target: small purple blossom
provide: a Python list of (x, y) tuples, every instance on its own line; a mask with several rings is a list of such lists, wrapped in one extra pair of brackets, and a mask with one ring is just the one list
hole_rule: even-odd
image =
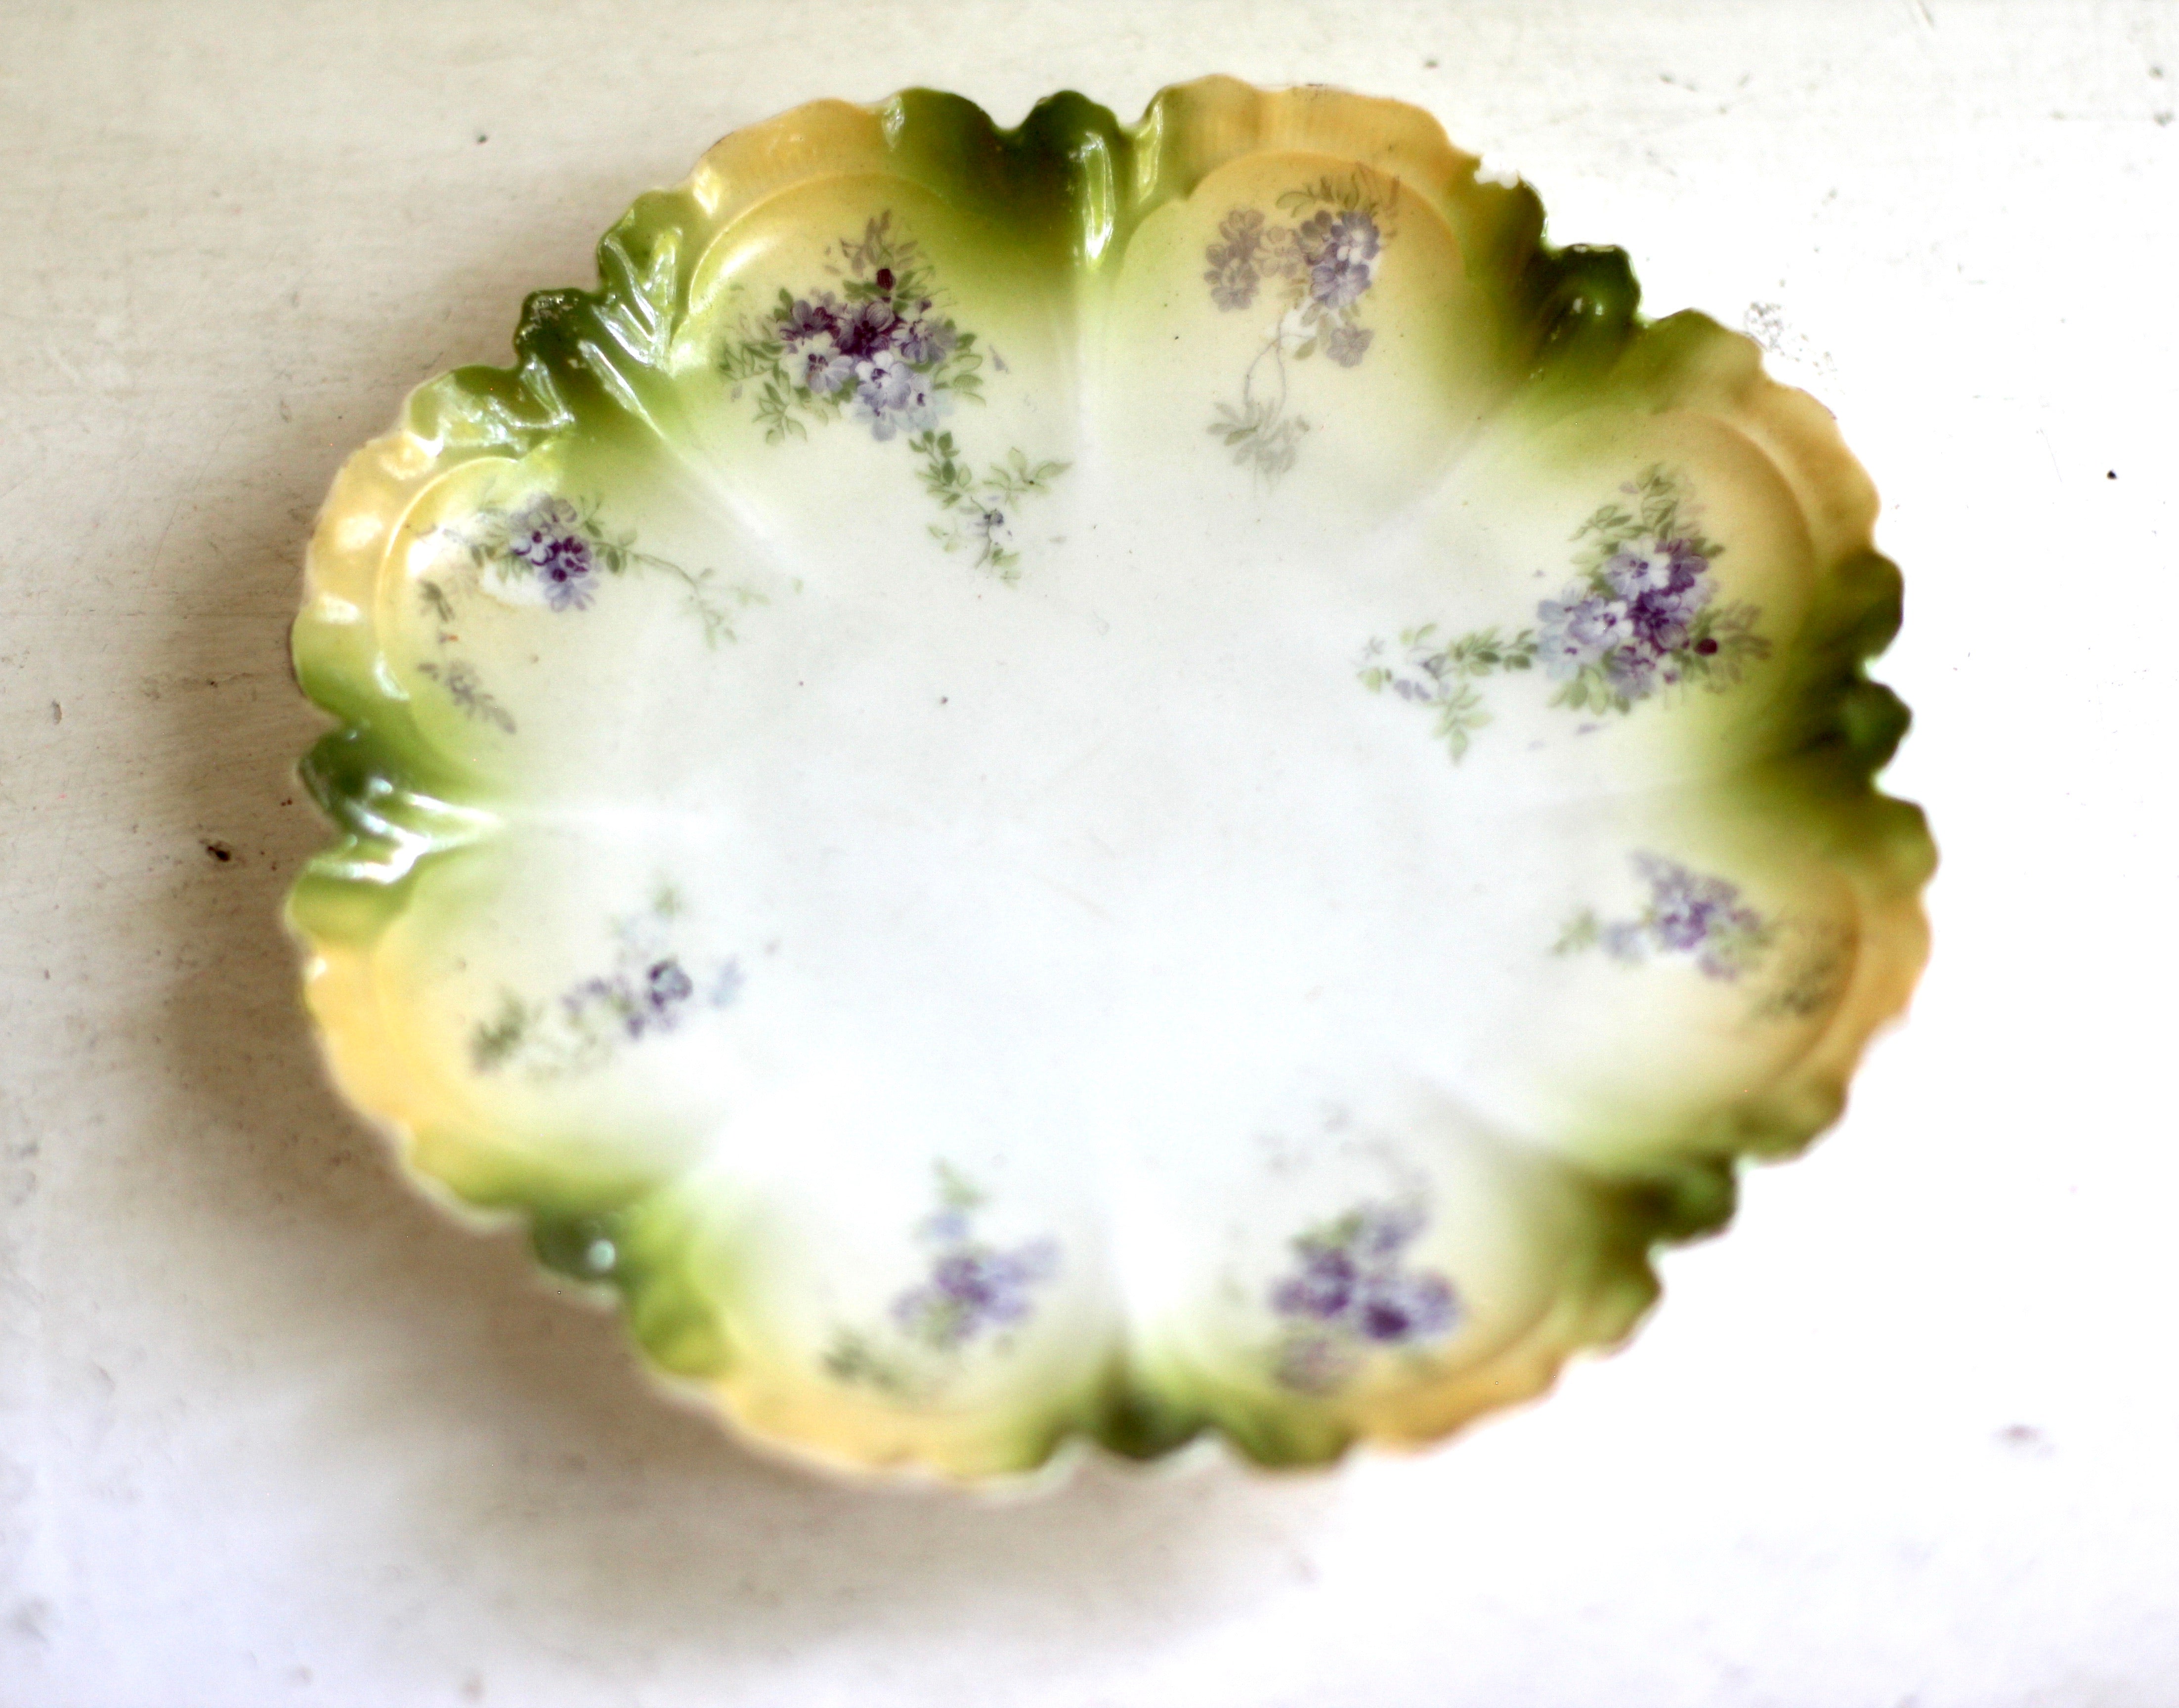
[(1602, 661), (1605, 680), (1613, 695), (1629, 701), (1644, 698), (1655, 690), (1659, 678), (1658, 655), (1641, 644), (1638, 634), (1637, 644), (1618, 646), (1606, 654)]
[(587, 541), (570, 535), (553, 543), (537, 563), (536, 573), (549, 607), (555, 611), (587, 608), (594, 595), (597, 563)]
[(575, 980), (561, 992), (557, 1003), (570, 1034), (582, 1049), (597, 1050), (616, 1034), (631, 1041), (674, 1030), (699, 1002), (717, 1009), (729, 1006), (738, 995), (744, 980), (738, 960), (723, 961), (702, 989), (681, 955), (664, 947), (655, 928), (643, 921), (623, 920), (617, 930), (622, 942), (614, 969)]
[(942, 398), (930, 378), (897, 359), (889, 356), (856, 364), (855, 416), (870, 426), (874, 438), (882, 442), (890, 439), (903, 430), (918, 432), (936, 426), (942, 409)]
[(1437, 1274), (1392, 1274), (1373, 1275), (1364, 1282), (1353, 1311), (1353, 1320), (1364, 1338), (1380, 1344), (1400, 1344), (1435, 1337), (1451, 1327), (1456, 1310), (1451, 1286)]
[(853, 359), (828, 344), (810, 349), (802, 359), (801, 383), (814, 394), (829, 396), (852, 386), (856, 380), (857, 365)]
[(1769, 935), (1762, 915), (1742, 903), (1738, 887), (1721, 878), (1697, 874), (1684, 865), (1650, 854), (1637, 855), (1637, 867), (1652, 887), (1645, 919), (1651, 936), (1660, 950), (1693, 954), (1701, 970), (1710, 978), (1736, 978), (1750, 949), (1759, 945)]
[(901, 358), (912, 366), (924, 370), (943, 361), (957, 347), (959, 337), (952, 321), (925, 317), (905, 322), (897, 344)]
[(1688, 645), (1693, 616), (1710, 600), (1712, 590), (1707, 579), (1708, 561), (1685, 539), (1628, 542), (1604, 563), (1601, 573), (1610, 588), (1627, 603), (1631, 631), (1651, 653), (1662, 656)]
[(1688, 956), (1705, 976), (1730, 982), (1758, 962), (1771, 941), (1773, 928), (1760, 913), (1744, 903), (1739, 887), (1724, 879), (1696, 872), (1681, 863), (1645, 852), (1633, 857), (1636, 870), (1649, 889), (1648, 902), (1637, 919), (1599, 923), (1586, 914), (1588, 936), (1616, 960), (1637, 964), (1651, 953)]
[(1353, 304), (1371, 287), (1375, 261), (1381, 245), (1379, 228), (1366, 211), (1322, 210), (1301, 224), (1295, 234), (1308, 274), (1309, 295), (1325, 309), (1339, 310)]
[(1353, 1347), (1413, 1345), (1440, 1337), (1454, 1327), (1461, 1310), (1452, 1284), (1435, 1272), (1406, 1267), (1402, 1255), (1426, 1223), (1419, 1205), (1365, 1205), (1294, 1240), (1295, 1266), (1271, 1287), (1270, 1307), (1293, 1326), (1282, 1354), (1279, 1380), (1309, 1392), (1331, 1386), (1351, 1363)]
[(1675, 657), (1690, 650), (1704, 657), (1718, 651), (1714, 640), (1693, 638), (1694, 619), (1713, 598), (1708, 560), (1684, 537), (1628, 541), (1611, 555), (1589, 581), (1567, 587), (1558, 600), (1540, 601), (1538, 655), (1549, 675), (1564, 682), (1591, 668), (1600, 668), (1608, 690), (1622, 700), (1636, 700), (1682, 678)]
[(1221, 311), (1246, 308), (1254, 300), (1262, 278), (1257, 260), (1265, 239), (1265, 217), (1256, 210), (1239, 209), (1230, 212), (1221, 224), (1219, 234), (1222, 241), (1210, 246), (1205, 255), (1210, 266), (1203, 276), (1210, 288), (1213, 302)]
[(1600, 663), (1609, 651), (1627, 637), (1627, 611), (1622, 602), (1600, 598), (1578, 585), (1567, 588), (1557, 601), (1541, 601), (1538, 607), (1539, 633), (1537, 655), (1547, 673), (1557, 679), (1570, 679), (1585, 667)]
[(627, 972), (585, 979), (570, 989), (562, 999), (571, 1019), (580, 1020), (586, 1010), (596, 1008), (614, 1015), (630, 1040), (639, 1040), (652, 1031), (671, 1031), (678, 1024), (682, 1010), (694, 995), (694, 983), (678, 958), (668, 955)]
[(1382, 640), (1372, 640), (1364, 650), (1362, 661), (1365, 678), (1412, 705), (1436, 705), (1446, 696), (1452, 663), (1446, 651), (1430, 646), (1428, 635), (1403, 635), (1406, 646), (1403, 655), (1389, 655)]
[(645, 972), (644, 996), (646, 1005), (654, 1013), (664, 1015), (694, 996), (694, 983), (677, 958), (669, 957), (651, 964)]
[(535, 565), (541, 565), (557, 544), (578, 532), (580, 515), (571, 503), (550, 495), (541, 494), (534, 497), (508, 520), (508, 553)]
[(1602, 572), (1611, 590), (1622, 598), (1633, 600), (1649, 594), (1677, 593), (1689, 588), (1709, 568), (1708, 561), (1685, 539), (1630, 541), (1622, 546), (1604, 564)]
[(1660, 656), (1677, 651), (1688, 645), (1692, 619), (1707, 600), (1707, 589), (1692, 588), (1678, 591), (1645, 593), (1633, 601), (1627, 614), (1631, 634), (1650, 654)]
[(919, 1236), (935, 1249), (927, 1279), (899, 1293), (890, 1305), (895, 1326), (909, 1337), (938, 1350), (954, 1350), (990, 1331), (1015, 1325), (1031, 1314), (1035, 1288), (1058, 1271), (1058, 1252), (1055, 1243), (1042, 1238), (1006, 1250), (980, 1241), (974, 1237), (974, 1214), (979, 1195), (948, 1173), (947, 1200), (919, 1226)]
[(930, 315), (927, 299), (918, 303), (910, 316), (892, 299), (891, 270), (880, 268), (879, 294), (849, 306), (826, 292), (790, 302), (775, 322), (776, 335), (788, 355), (788, 371), (809, 393), (820, 397), (851, 397), (856, 415), (880, 441), (935, 425), (946, 404), (935, 373), (959, 346), (959, 333), (950, 321)]
[(1282, 1315), (1304, 1316), (1320, 1321), (1336, 1321), (1345, 1316), (1354, 1298), (1359, 1274), (1353, 1254), (1342, 1246), (1303, 1246), (1298, 1271), (1275, 1286), (1271, 1300), (1273, 1308)]
[(1040, 1250), (1027, 1247), (1018, 1252), (963, 1250), (941, 1258), (932, 1271), (932, 1286), (948, 1300), (960, 1305), (972, 1320), (991, 1325), (1018, 1321), (1029, 1311), (1029, 1288), (1043, 1274)]
[(594, 595), (598, 563), (590, 542), (582, 534), (580, 515), (567, 500), (540, 494), (509, 519), (506, 551), (508, 557), (528, 568), (535, 576), (549, 606), (555, 611), (586, 608)]
[(1324, 330), (1321, 338), (1322, 348), (1328, 359), (1338, 365), (1351, 368), (1359, 365), (1374, 338), (1373, 331), (1342, 321), (1335, 321)]
[(892, 297), (889, 270), (881, 269), (881, 294), (847, 306), (827, 292), (792, 301), (776, 321), (776, 336), (788, 354), (788, 373), (815, 396), (852, 395), (857, 418), (870, 426), (876, 439), (891, 439), (904, 427), (915, 431), (933, 425), (945, 405), (934, 373), (959, 346), (959, 334), (951, 321), (930, 315), (928, 299), (917, 303), (913, 316), (905, 316)]
[(890, 302), (884, 299), (869, 299), (859, 305), (839, 322), (833, 336), (841, 352), (858, 360), (874, 359), (892, 352), (903, 322)]
[(831, 293), (819, 293), (815, 298), (793, 300), (778, 323), (777, 335), (781, 342), (792, 349), (819, 338), (832, 338), (839, 327), (840, 305)]

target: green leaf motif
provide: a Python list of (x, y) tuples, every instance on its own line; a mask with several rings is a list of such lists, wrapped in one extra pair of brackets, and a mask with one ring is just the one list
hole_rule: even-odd
[(1373, 694), (1390, 690), (1403, 700), (1435, 708), (1434, 733), (1457, 763), (1468, 752), (1474, 733), (1491, 722), (1474, 681), (1496, 673), (1527, 671), (1536, 656), (1534, 631), (1524, 629), (1507, 639), (1494, 627), (1474, 631), (1448, 643), (1440, 643), (1438, 624), (1429, 623), (1401, 631), (1396, 649), (1375, 638), (1366, 646), (1358, 669), (1359, 680)]

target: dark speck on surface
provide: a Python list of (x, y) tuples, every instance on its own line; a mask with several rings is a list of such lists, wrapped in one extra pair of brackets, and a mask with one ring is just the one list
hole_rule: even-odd
[(234, 859), (234, 852), (231, 846), (221, 841), (207, 840), (202, 844), (206, 851), (215, 861), (223, 864), (230, 862)]

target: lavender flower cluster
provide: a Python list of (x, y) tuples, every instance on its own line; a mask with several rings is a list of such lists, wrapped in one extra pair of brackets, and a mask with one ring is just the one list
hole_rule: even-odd
[(1221, 223), (1218, 242), (1207, 247), (1205, 279), (1216, 305), (1222, 310), (1241, 310), (1253, 304), (1267, 277), (1287, 281), (1293, 307), (1302, 310), (1310, 336), (1332, 362), (1351, 368), (1361, 361), (1374, 334), (1353, 322), (1352, 310), (1373, 283), (1383, 237), (1374, 217), (1365, 210), (1321, 208), (1294, 228), (1272, 225), (1255, 209), (1236, 209)]
[[(697, 986), (678, 956), (668, 954), (656, 959), (642, 959), (609, 975), (588, 977), (570, 988), (560, 999), (569, 1022), (580, 1028), (595, 1016), (617, 1024), (630, 1041), (674, 1030), (697, 993)], [(713, 1006), (724, 1007), (738, 995), (744, 979), (738, 962), (730, 959), (722, 966), (708, 995)]]
[(815, 396), (852, 401), (857, 420), (867, 424), (876, 440), (889, 440), (904, 429), (918, 432), (934, 427), (947, 404), (936, 371), (959, 345), (958, 333), (952, 321), (935, 315), (928, 296), (908, 302), (897, 297), (897, 277), (890, 267), (878, 267), (871, 280), (877, 294), (846, 304), (828, 291), (791, 300), (776, 322), (776, 336), (788, 355), (787, 371), (793, 382)]
[(1417, 1205), (1365, 1205), (1293, 1241), (1297, 1263), (1271, 1290), (1270, 1306), (1294, 1327), (1283, 1348), (1279, 1374), (1288, 1385), (1314, 1392), (1331, 1386), (1350, 1369), (1356, 1348), (1408, 1346), (1440, 1337), (1450, 1331), (1459, 1316), (1459, 1303), (1450, 1283), (1436, 1273), (1405, 1267), (1403, 1252), (1425, 1225), (1426, 1216)]
[(508, 519), (505, 550), (507, 557), (534, 575), (550, 607), (556, 611), (587, 609), (594, 596), (600, 563), (575, 507), (563, 499), (540, 493)]
[(504, 992), (499, 1014), (473, 1027), (469, 1042), (473, 1064), (479, 1073), (491, 1073), (508, 1063), (519, 1063), (537, 1079), (589, 1071), (610, 1062), (621, 1046), (675, 1030), (698, 1004), (722, 1008), (737, 1000), (744, 980), (739, 960), (731, 958), (716, 964), (707, 980), (700, 981), (682, 954), (671, 947), (667, 924), (681, 912), (681, 902), (671, 888), (662, 888), (647, 914), (618, 920), (613, 931), (618, 945), (612, 970), (577, 979), (551, 1001), (526, 1002), (512, 991)]
[(1296, 242), (1303, 265), (1308, 269), (1309, 295), (1326, 309), (1337, 310), (1353, 304), (1370, 288), (1381, 237), (1375, 221), (1366, 211), (1321, 210), (1303, 222), (1295, 232)]
[(1555, 950), (1562, 954), (1597, 946), (1619, 962), (1638, 964), (1653, 954), (1687, 957), (1708, 978), (1732, 982), (1764, 960), (1778, 933), (1777, 925), (1743, 903), (1738, 887), (1720, 877), (1698, 873), (1682, 864), (1651, 853), (1636, 853), (1632, 864), (1649, 890), (1648, 900), (1636, 918), (1606, 921), (1585, 909), (1567, 926)]
[(1622, 961), (1639, 961), (1651, 953), (1688, 955), (1708, 978), (1737, 980), (1770, 942), (1770, 926), (1759, 913), (1743, 903), (1738, 887), (1721, 878), (1699, 874), (1679, 863), (1653, 854), (1639, 852), (1633, 857), (1636, 870), (1649, 887), (1649, 898), (1638, 919), (1599, 925), (1596, 938), (1606, 953)]
[(1051, 1240), (1037, 1240), (1006, 1251), (976, 1240), (972, 1222), (974, 1195), (957, 1192), (942, 1208), (925, 1220), (920, 1232), (925, 1241), (936, 1248), (928, 1279), (900, 1293), (892, 1303), (892, 1315), (897, 1326), (908, 1337), (938, 1351), (954, 1351), (987, 1332), (1018, 1323), (1030, 1313), (1034, 1288), (1057, 1271), (1057, 1249)]
[(1266, 223), (1263, 212), (1252, 209), (1236, 209), (1227, 214), (1219, 228), (1220, 242), (1205, 250), (1210, 266), (1204, 275), (1216, 306), (1221, 310), (1240, 310), (1252, 305), (1258, 293), (1263, 276), (1258, 261), (1265, 244)]
[(1687, 537), (1627, 541), (1585, 579), (1568, 586), (1558, 600), (1540, 602), (1537, 655), (1548, 675), (1568, 682), (1591, 670), (1600, 672), (1605, 685), (1619, 700), (1631, 702), (1681, 680), (1687, 655), (1706, 658), (1720, 650), (1717, 640), (1696, 631), (1697, 618), (1715, 594), (1708, 558)]

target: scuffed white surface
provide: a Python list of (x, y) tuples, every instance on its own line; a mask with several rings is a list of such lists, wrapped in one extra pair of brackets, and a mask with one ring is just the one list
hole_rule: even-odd
[[(2161, 1705), (2179, 1678), (2179, 1381), (2171, 1372), (2170, 843), (2166, 842), (2175, 340), (2165, 288), (2179, 259), (2179, 13), (2156, 4), (733, 4), (540, 8), (469, 5), (9, 8), (0, 58), (0, 229), (8, 233), (0, 358), (0, 1702), (7, 1708), (189, 1708), (200, 1703), (901, 1705)], [(1666, 1262), (1669, 1306), (1624, 1356), (1576, 1368), (1556, 1398), (1423, 1458), (1271, 1482), (1222, 1466), (1150, 1477), (1098, 1467), (1044, 1503), (1007, 1508), (837, 1490), (755, 1461), (647, 1392), (611, 1322), (545, 1294), (513, 1240), (480, 1240), (436, 1220), (322, 1089), (297, 1016), (276, 900), (321, 831), (288, 776), (315, 723), (287, 682), (283, 645), (306, 525), (338, 459), (431, 371), (501, 356), (523, 290), (589, 276), (589, 245), (639, 189), (676, 179), (716, 134), (810, 96), (950, 85), (1009, 118), (1068, 83), (1132, 115), (1160, 83), (1212, 69), (1402, 95), (1544, 193), (1556, 238), (1627, 244), (1658, 311), (1690, 304), (1757, 329), (1830, 405), (1889, 499), (1880, 540), (1907, 568), (1911, 626), (1882, 667), (1919, 717), (1891, 785), (1928, 804), (1948, 863), (1931, 895), (1939, 947), (1911, 1025), (1874, 1052), (1849, 1119), (1803, 1164), (1754, 1178), (1733, 1233)]]

